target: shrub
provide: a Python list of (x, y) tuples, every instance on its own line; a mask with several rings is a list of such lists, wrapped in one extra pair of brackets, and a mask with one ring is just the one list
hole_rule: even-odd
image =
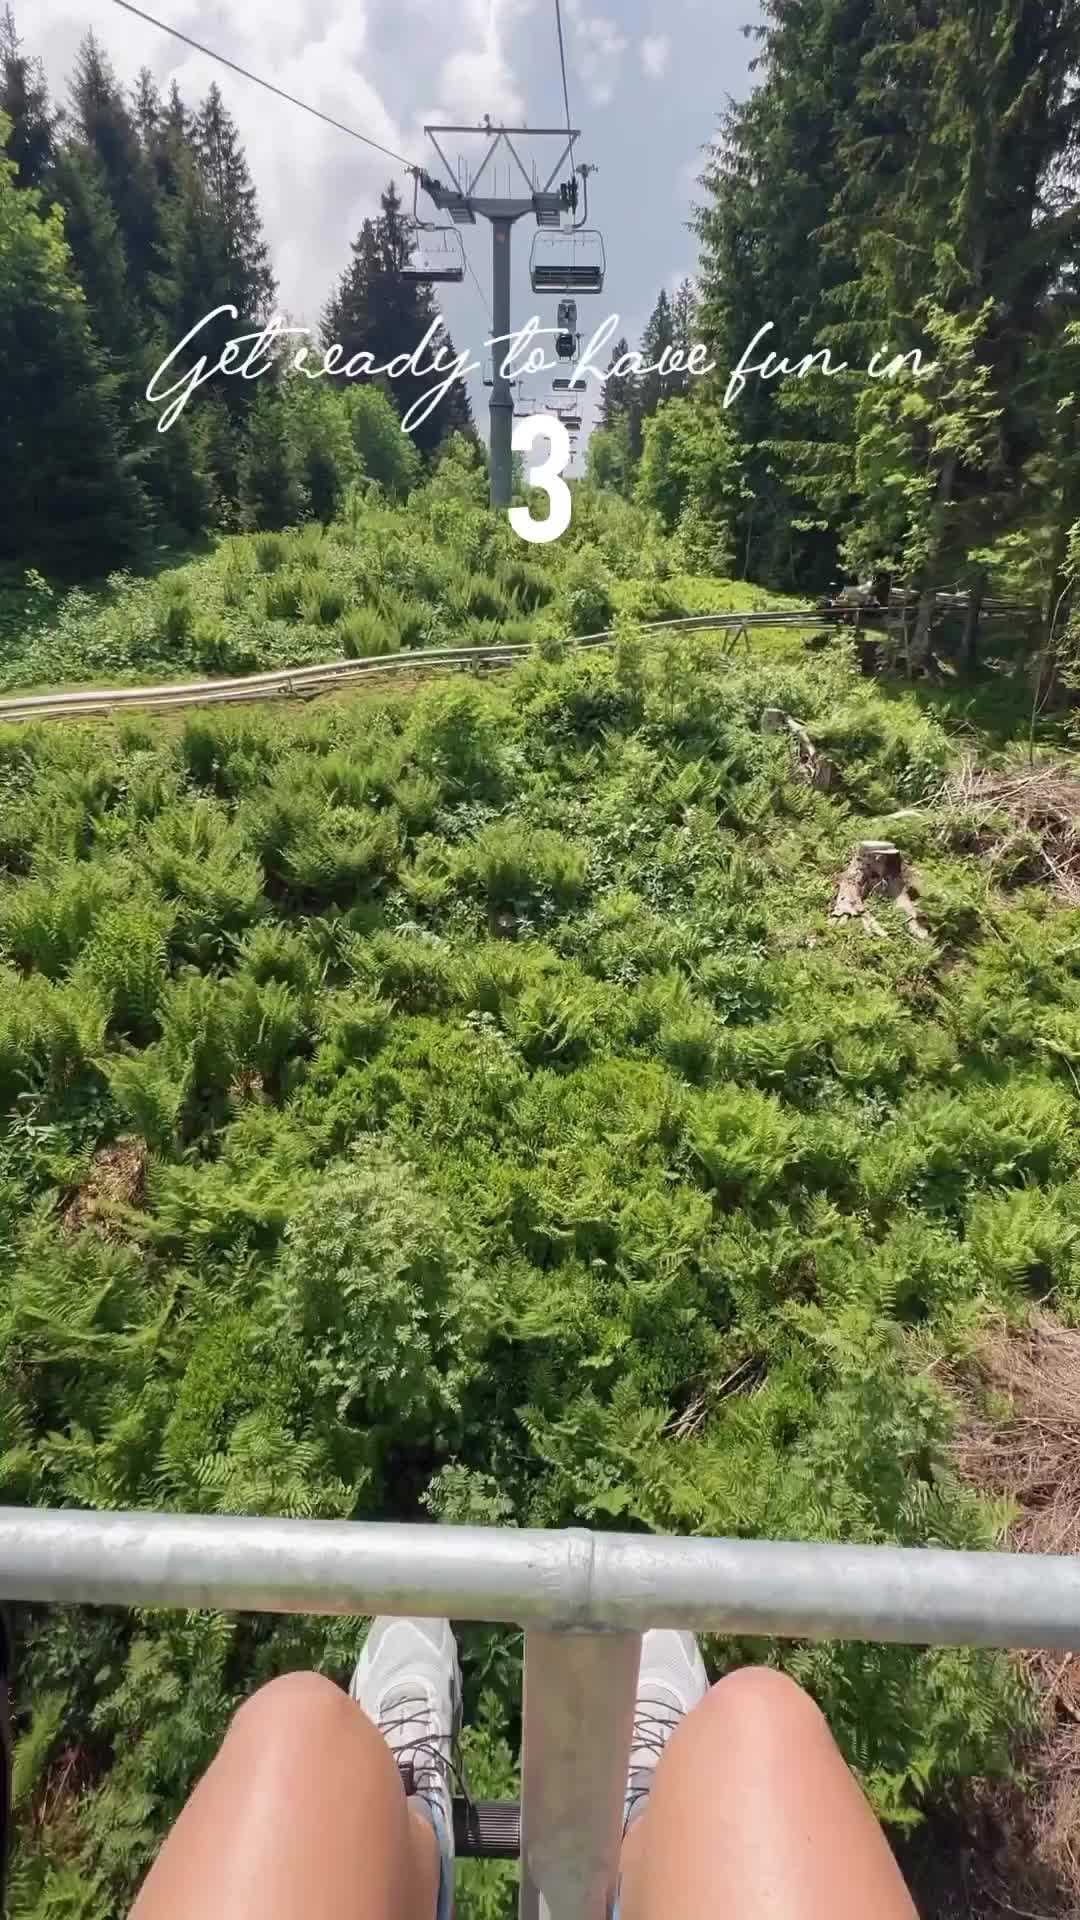
[(498, 729), (492, 709), (478, 688), (453, 683), (425, 690), (415, 703), (405, 737), (406, 750), (424, 772), (440, 778), (450, 795), (495, 796), (502, 785), (502, 758)]
[(346, 658), (360, 658), (385, 655), (397, 650), (397, 636), (386, 617), (373, 608), (360, 607), (342, 615), (335, 629), (335, 636)]
[(282, 869), (285, 880), (311, 903), (346, 903), (358, 893), (368, 891), (397, 866), (400, 848), (397, 824), (392, 816), (343, 805), (327, 809), (313, 818), (304, 819), (290, 836), (284, 850)]
[(250, 543), (250, 549), (253, 553), (258, 571), (265, 574), (272, 574), (284, 566), (288, 552), (288, 545), (284, 534), (264, 532), (254, 536)]
[(0, 1112), (7, 1113), (22, 1094), (58, 1090), (68, 1083), (99, 1049), (104, 1039), (105, 1011), (93, 1001), (35, 975), (24, 980), (7, 968), (0, 970)]
[(302, 1344), (306, 1369), (315, 1392), (329, 1401), (338, 1420), (362, 1421), (381, 1450), (395, 1444), (400, 1422), (406, 1422), (412, 1441), (425, 1434), (445, 1440), (460, 1420), (462, 1395), (475, 1366), (483, 1331), (483, 1296), (473, 1273), (456, 1248), (449, 1219), (409, 1165), (385, 1142), (370, 1139), (357, 1143), (351, 1158), (332, 1167), (292, 1217), (275, 1294), (280, 1321)]
[(155, 1017), (167, 975), (167, 957), (171, 915), (155, 901), (136, 896), (126, 903), (115, 905), (97, 919), (94, 929), (82, 950), (75, 975), (76, 983), (89, 983), (98, 994), (111, 1030), (134, 1039), (150, 1039), (156, 1031)]
[(578, 899), (585, 889), (589, 858), (584, 850), (551, 830), (519, 826), (510, 821), (497, 821), (484, 828), (472, 843), (460, 848), (455, 865), (456, 875), (464, 883), (476, 885), (491, 905), (528, 911), (549, 901), (563, 908)]
[(584, 551), (572, 556), (565, 568), (559, 596), (560, 607), (565, 610), (570, 633), (579, 636), (600, 632), (611, 627), (614, 611), (610, 581), (605, 568), (592, 554)]
[(302, 606), (304, 618), (311, 624), (322, 627), (333, 626), (340, 620), (345, 610), (347, 597), (343, 589), (336, 584), (316, 582), (303, 596)]
[(304, 602), (305, 590), (303, 575), (295, 570), (275, 574), (264, 585), (262, 599), (266, 617), (273, 620), (294, 620), (299, 619)]

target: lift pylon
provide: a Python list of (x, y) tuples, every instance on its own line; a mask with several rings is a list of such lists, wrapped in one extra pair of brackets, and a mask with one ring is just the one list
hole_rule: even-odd
[[(447, 213), (456, 224), (473, 224), (478, 217), (489, 220), (492, 230), (492, 309), (493, 359), (490, 406), (491, 436), (491, 506), (500, 509), (510, 506), (512, 487), (512, 440), (514, 409), (512, 383), (501, 370), (511, 336), (510, 300), (512, 227), (520, 218), (534, 218), (538, 229), (561, 230), (564, 209), (576, 209), (576, 178), (558, 185), (560, 172), (572, 155), (580, 129), (494, 126), (488, 117), (480, 127), (427, 125), (424, 130), (448, 175), (450, 184), (418, 169), (416, 181), (439, 211)], [(526, 138), (559, 140), (559, 155), (542, 185), (529, 175), (514, 142)], [(475, 167), (453, 166), (442, 143), (453, 135), (475, 135), (479, 132), (488, 136), (486, 150)], [(512, 182), (516, 169), (522, 191), (501, 195), (488, 191), (487, 177), (497, 154), (504, 152), (510, 157)], [(577, 228), (564, 229), (565, 239), (587, 252), (590, 239)], [(600, 239), (601, 268), (599, 286), (575, 280), (568, 290), (599, 291), (603, 283), (602, 244)], [(578, 167), (573, 173), (583, 173), (587, 190), (588, 171)], [(560, 236), (552, 230), (550, 237), (556, 242)]]

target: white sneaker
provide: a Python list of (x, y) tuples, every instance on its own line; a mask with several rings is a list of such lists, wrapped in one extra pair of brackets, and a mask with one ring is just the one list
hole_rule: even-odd
[(709, 1684), (695, 1635), (673, 1630), (650, 1630), (643, 1634), (623, 1823), (623, 1835), (644, 1808), (660, 1758), (672, 1733), (689, 1711), (705, 1697)]
[(453, 1848), (453, 1830), (451, 1776), (453, 1750), (461, 1725), (461, 1675), (456, 1645), (448, 1619), (379, 1616), (373, 1621), (350, 1683), (349, 1692), (380, 1730), (393, 1753), (407, 1791), (425, 1799)]

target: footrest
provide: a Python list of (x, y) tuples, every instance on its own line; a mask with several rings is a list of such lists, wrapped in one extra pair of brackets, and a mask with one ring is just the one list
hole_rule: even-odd
[(455, 1851), (458, 1858), (518, 1859), (520, 1853), (520, 1803), (516, 1801), (488, 1801), (470, 1802), (459, 1796), (453, 1800), (453, 1815)]

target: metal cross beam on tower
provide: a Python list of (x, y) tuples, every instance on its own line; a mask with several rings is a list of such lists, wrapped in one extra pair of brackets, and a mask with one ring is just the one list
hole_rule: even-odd
[[(512, 441), (514, 408), (512, 383), (502, 372), (511, 332), (511, 237), (514, 224), (523, 217), (534, 217), (538, 227), (559, 228), (564, 208), (573, 209), (556, 182), (580, 135), (580, 129), (493, 126), (488, 119), (479, 127), (427, 125), (424, 130), (450, 177), (450, 185), (421, 171), (418, 182), (438, 210), (448, 213), (458, 225), (472, 225), (478, 217), (489, 220), (492, 227), (492, 311), (494, 346), (490, 404), (490, 497), (493, 508), (508, 508), (512, 495)], [(514, 138), (557, 138), (562, 144), (554, 166), (542, 186), (531, 178), (514, 144)], [(439, 141), (453, 134), (488, 134), (488, 147), (472, 172), (454, 167)], [(501, 196), (483, 191), (484, 178), (500, 148), (506, 149), (521, 179), (522, 192)]]

